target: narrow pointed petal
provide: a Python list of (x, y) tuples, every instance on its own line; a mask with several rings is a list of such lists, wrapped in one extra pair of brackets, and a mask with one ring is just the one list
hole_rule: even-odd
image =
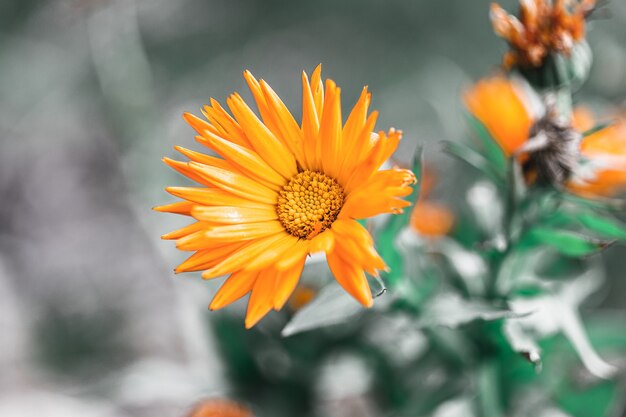
[(201, 222), (195, 222), (191, 224), (182, 228), (165, 234), (161, 236), (161, 239), (168, 240), (174, 240), (179, 239), (183, 237), (204, 229), (207, 227), (205, 223)]
[(253, 260), (252, 260), (243, 268), (246, 270), (256, 270), (268, 267), (273, 264), (282, 257), (283, 254), (291, 250), (296, 246), (298, 240), (296, 237), (286, 234), (282, 238), (274, 243), (271, 247), (267, 247), (265, 251)]
[(246, 266), (251, 261), (261, 254), (265, 249), (273, 244), (284, 236), (284, 233), (281, 233), (254, 240), (232, 253), (229, 257), (225, 258), (218, 264), (203, 272), (202, 277), (205, 279), (210, 279), (240, 270)]
[(297, 263), (286, 269), (278, 272), (277, 280), (276, 280), (273, 298), (273, 308), (280, 311), (295, 289), (300, 279), (305, 263), (306, 258), (302, 257)]
[(373, 304), (373, 300), (369, 286), (363, 270), (356, 267), (342, 258), (334, 251), (327, 253), (327, 260), (331, 270), (337, 282), (351, 295), (365, 307), (371, 307)]
[(281, 175), (266, 163), (260, 156), (250, 149), (243, 147), (212, 134), (210, 132), (204, 137), (200, 141), (220, 155), (236, 167), (243, 173), (249, 177), (265, 184), (269, 187), (274, 189), (278, 189), (284, 185), (286, 178)]
[(203, 250), (196, 252), (175, 269), (175, 273), (198, 271), (213, 267), (244, 246), (245, 243), (237, 242), (235, 243), (230, 243), (220, 247)]
[(219, 131), (212, 125), (206, 121), (199, 118), (191, 113), (186, 112), (182, 114), (185, 121), (198, 133), (203, 135), (206, 130), (213, 133), (218, 134)]
[(232, 242), (256, 239), (280, 233), (285, 234), (284, 229), (281, 223), (277, 221), (264, 221), (266, 222), (251, 223), (233, 224), (217, 226), (211, 229), (206, 231), (207, 237), (216, 240), (224, 242)]
[(332, 250), (334, 246), (335, 236), (332, 229), (327, 229), (312, 239), (311, 242), (310, 249), (311, 253), (324, 252), (328, 252)]
[(246, 136), (244, 131), (234, 118), (215, 100), (211, 98), (211, 106), (205, 106), (203, 112), (206, 118), (213, 122), (218, 131), (213, 133), (225, 138), (241, 146), (247, 147), (251, 147), (250, 141)]
[(276, 272), (271, 269), (261, 270), (255, 282), (249, 299), (245, 322), (245, 327), (249, 329), (258, 323), (273, 307), (272, 298), (272, 292), (275, 286)]
[(206, 182), (208, 182), (222, 189), (238, 196), (262, 203), (269, 204), (275, 204), (277, 200), (277, 196), (276, 192), (243, 175), (230, 171), (206, 165), (190, 162), (189, 165), (197, 175), (201, 177)]
[(271, 166), (282, 175), (286, 178), (289, 178), (297, 173), (296, 161), (294, 157), (280, 140), (276, 138), (272, 132), (263, 124), (246, 104), (240, 96), (236, 95), (232, 95), (227, 101), (228, 105), (246, 134), (256, 152)]
[(184, 202), (179, 202), (166, 205), (158, 206), (154, 207), (153, 210), (157, 211), (177, 214), (186, 215), (190, 216), (192, 210), (194, 206), (194, 203), (186, 201), (182, 201)]
[(235, 206), (248, 208), (267, 209), (275, 208), (275, 205), (256, 202), (246, 198), (237, 196), (227, 191), (217, 188), (182, 187), (167, 187), (166, 191), (175, 196), (201, 205), (212, 206)]
[(277, 216), (275, 208), (271, 207), (265, 208), (250, 208), (231, 206), (196, 206), (192, 211), (192, 216), (200, 221), (223, 224), (259, 223), (277, 220)]
[(258, 271), (239, 271), (232, 274), (222, 285), (214, 297), (209, 307), (212, 310), (218, 310), (236, 301), (244, 296), (251, 291), (259, 273)]

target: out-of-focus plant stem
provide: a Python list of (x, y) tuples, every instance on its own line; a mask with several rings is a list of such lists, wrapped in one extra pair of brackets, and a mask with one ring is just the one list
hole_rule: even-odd
[(486, 417), (505, 417), (502, 407), (500, 392), (500, 381), (498, 365), (497, 361), (485, 361), (478, 370), (478, 378), (479, 404), (481, 409), (479, 415)]

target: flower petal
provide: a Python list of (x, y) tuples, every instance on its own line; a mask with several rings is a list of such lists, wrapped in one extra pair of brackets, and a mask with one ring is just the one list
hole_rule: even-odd
[(267, 204), (275, 204), (277, 200), (277, 194), (276, 192), (245, 176), (237, 173), (212, 166), (191, 162), (190, 161), (189, 166), (194, 172), (204, 180), (220, 188), (238, 196), (255, 201)]
[(259, 273), (258, 271), (237, 271), (229, 276), (219, 289), (212, 301), (209, 307), (212, 310), (218, 310), (236, 301), (244, 296), (251, 291), (258, 277)]
[(249, 299), (245, 322), (245, 326), (248, 330), (260, 321), (273, 307), (273, 299), (272, 292), (275, 286), (276, 272), (270, 268), (260, 271), (260, 272), (253, 286), (252, 292)]
[(373, 306), (373, 300), (369, 286), (363, 270), (357, 267), (350, 262), (345, 260), (335, 251), (332, 251), (327, 254), (327, 260), (330, 268), (337, 282), (351, 295), (364, 306), (369, 307)]
[(295, 289), (299, 281), (305, 264), (306, 258), (303, 256), (297, 263), (284, 270), (278, 270), (273, 297), (273, 308), (280, 311)]
[(251, 208), (232, 206), (195, 206), (192, 210), (192, 216), (198, 220), (208, 222), (226, 224), (257, 223), (265, 222), (273, 220), (277, 220), (277, 216), (275, 208), (270, 206), (266, 208)]

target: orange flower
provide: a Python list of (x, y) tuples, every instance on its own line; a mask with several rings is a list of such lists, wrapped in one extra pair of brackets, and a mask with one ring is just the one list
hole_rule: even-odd
[(165, 163), (205, 187), (170, 187), (166, 190), (184, 201), (155, 209), (192, 216), (196, 222), (182, 229), (165, 235), (164, 239), (176, 239), (178, 249), (197, 252), (177, 268), (176, 272), (204, 270), (202, 276), (206, 279), (229, 275), (210, 305), (210, 309), (219, 309), (251, 292), (245, 326), (250, 328), (272, 309), (281, 309), (297, 285), (307, 254), (324, 251), (335, 278), (343, 288), (365, 306), (371, 306), (374, 302), (364, 273), (376, 274), (387, 267), (373, 247), (373, 238), (356, 220), (384, 213), (398, 213), (411, 204), (399, 198), (410, 194), (415, 178), (411, 171), (402, 169), (378, 170), (392, 154), (401, 139), (401, 132), (394, 130), (372, 134), (378, 113), (367, 114), (371, 96), (365, 88), (346, 122), (342, 127), (340, 90), (331, 79), (323, 88), (319, 66), (310, 79), (302, 73), (303, 97), (302, 121), (299, 125), (278, 96), (264, 80), (257, 81), (248, 70), (244, 74), (261, 116), (260, 120), (237, 93), (226, 100), (232, 116), (213, 99), (203, 112), (208, 122), (187, 113), (184, 118), (199, 134), (196, 140), (218, 154), (220, 158), (177, 147), (191, 162), (180, 162), (165, 158)]
[(468, 91), (464, 95), (464, 100), (468, 109), (487, 129), (503, 150), (508, 157), (519, 149), (529, 139), (529, 132), (534, 122), (534, 118), (530, 108), (530, 99), (525, 93), (522, 85), (508, 79), (503, 76), (496, 76), (478, 82)]
[(428, 197), (435, 183), (435, 176), (430, 168), (427, 166), (423, 169), (420, 181), (421, 185), (420, 190), (420, 198), (413, 209), (411, 215), (409, 224), (414, 231), (423, 236), (431, 238), (441, 237), (449, 233), (454, 224), (454, 214), (444, 205), (429, 201)]
[(444, 236), (450, 232), (454, 223), (454, 216), (450, 210), (443, 205), (427, 201), (420, 201), (415, 206), (412, 213), (410, 223), (412, 229), (421, 235), (426, 237), (433, 238)]
[(516, 65), (535, 68), (540, 67), (550, 53), (558, 53), (569, 56), (575, 43), (582, 41), (585, 35), (585, 20), (594, 9), (596, 4), (596, 0), (520, 0), (520, 9), (519, 18), (509, 14), (497, 3), (492, 4), (490, 14), (495, 33), (506, 40), (513, 49), (504, 57), (504, 64), (507, 69)]
[(189, 417), (253, 417), (253, 414), (245, 408), (233, 402), (221, 399), (214, 399), (205, 401), (196, 407), (189, 415)]
[(297, 311), (301, 309), (309, 303), (315, 297), (317, 293), (316, 289), (306, 285), (298, 285), (298, 286), (293, 293), (289, 299), (288, 303), (288, 307), (293, 311)]
[(587, 196), (612, 196), (626, 189), (626, 119), (622, 118), (613, 124), (586, 137), (581, 144), (581, 154), (595, 165), (594, 174), (591, 178), (586, 178), (570, 182), (569, 188), (579, 194)]
[[(513, 81), (500, 76), (480, 81), (465, 94), (464, 98), (469, 111), (484, 125), (506, 154), (510, 155), (520, 150), (529, 139), (531, 127), (540, 119), (532, 114), (529, 94)], [(612, 195), (626, 186), (626, 121), (622, 120), (588, 136), (583, 138), (578, 149), (579, 154), (590, 161), (594, 169), (594, 175), (590, 178), (575, 178), (568, 182), (567, 187), (576, 192), (587, 195)], [(582, 133), (592, 128), (595, 123), (589, 111), (583, 108), (579, 108), (574, 111), (571, 122), (572, 128)]]

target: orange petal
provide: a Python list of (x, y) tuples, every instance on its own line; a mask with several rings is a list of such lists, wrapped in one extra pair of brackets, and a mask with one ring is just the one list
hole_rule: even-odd
[(167, 240), (175, 240), (207, 228), (206, 224), (202, 222), (196, 222), (177, 230), (168, 233), (161, 236), (162, 239)]
[(290, 178), (297, 173), (296, 161), (293, 155), (282, 143), (256, 116), (239, 95), (233, 94), (228, 98), (227, 103), (239, 123), (256, 151), (269, 165), (286, 178)]
[[(401, 212), (403, 208), (409, 206), (410, 203), (399, 198), (410, 194), (412, 190), (410, 185), (416, 182), (415, 176), (410, 170), (398, 169), (377, 171), (369, 181), (365, 182), (348, 195), (339, 217), (344, 218), (346, 217), (359, 219), (371, 217), (383, 213), (397, 213)], [(376, 195), (376, 199), (371, 197)]]
[(211, 166), (190, 162), (189, 167), (206, 182), (208, 182), (222, 189), (238, 196), (258, 202), (268, 204), (275, 204), (277, 200), (277, 194), (276, 192), (245, 176), (231, 171)]
[(310, 253), (324, 252), (328, 252), (332, 250), (334, 246), (334, 234), (332, 229), (328, 229), (316, 236), (311, 240), (310, 249)]
[(324, 172), (332, 177), (336, 178), (339, 170), (339, 161), (341, 149), (342, 119), (340, 97), (340, 90), (332, 80), (327, 80), (326, 85), (326, 94), (324, 102), (323, 112), (320, 125), (319, 140), (321, 147), (318, 147)]
[(281, 233), (254, 240), (248, 243), (213, 267), (203, 272), (202, 277), (205, 279), (210, 279), (242, 269), (252, 260), (258, 256), (268, 247), (273, 244), (284, 236), (284, 233)]
[(302, 95), (302, 126), (304, 161), (300, 161), (306, 169), (317, 170), (321, 168), (321, 162), (318, 158), (316, 149), (317, 145), (319, 130), (319, 120), (317, 111), (315, 106), (315, 102), (306, 73), (302, 72), (302, 79), (303, 90)]
[(218, 310), (238, 300), (251, 291), (259, 273), (258, 271), (237, 271), (231, 275), (222, 285), (214, 297), (209, 307), (212, 310)]
[(198, 251), (191, 256), (175, 269), (176, 273), (202, 270), (213, 267), (243, 246), (245, 245), (239, 241), (235, 243), (225, 244), (224, 246)]
[(279, 233), (286, 234), (283, 225), (278, 221), (265, 221), (266, 222), (232, 224), (216, 226), (206, 232), (208, 238), (210, 238), (224, 242), (231, 242), (255, 239), (262, 237), (273, 235)]
[(203, 113), (207, 119), (211, 120), (218, 131), (214, 133), (231, 141), (241, 146), (250, 148), (251, 147), (249, 139), (246, 136), (244, 132), (235, 119), (230, 116), (226, 110), (215, 100), (211, 99), (211, 106), (204, 106)]
[(355, 266), (350, 262), (346, 261), (342, 258), (334, 251), (327, 253), (327, 260), (330, 268), (337, 282), (351, 295), (364, 306), (369, 307), (373, 306), (373, 300), (369, 286), (363, 270)]
[(232, 164), (240, 171), (249, 177), (262, 183), (268, 187), (277, 190), (281, 188), (287, 180), (277, 172), (264, 161), (260, 156), (250, 149), (241, 146), (212, 134), (208, 133), (205, 137), (200, 138), (200, 141), (223, 157)]
[(285, 233), (283, 237), (266, 248), (264, 252), (248, 263), (244, 268), (246, 270), (256, 270), (268, 267), (280, 260), (283, 254), (288, 252), (296, 246), (298, 239), (291, 235)]
[(267, 269), (260, 271), (259, 275), (255, 282), (249, 299), (245, 322), (245, 326), (248, 330), (260, 321), (273, 307), (273, 291), (275, 286), (276, 272), (271, 269)]
[(264, 209), (274, 208), (274, 205), (261, 203), (237, 196), (227, 191), (217, 188), (180, 187), (167, 187), (166, 191), (174, 196), (203, 205), (212, 206), (233, 206), (249, 208)]
[(202, 134), (206, 131), (212, 132), (217, 134), (218, 130), (212, 125), (206, 121), (199, 118), (191, 113), (187, 112), (183, 113), (183, 117), (188, 124), (195, 130), (200, 134)]
[(182, 201), (184, 202), (179, 202), (161, 206), (157, 206), (152, 209), (160, 212), (165, 212), (184, 215), (191, 215), (191, 212), (194, 206), (194, 203), (186, 201)]
[(302, 259), (305, 259), (309, 252), (310, 241), (302, 239), (300, 239), (294, 247), (289, 251), (282, 256), (280, 260), (279, 259), (275, 266), (278, 270), (283, 270), (289, 268)]
[(275, 208), (270, 206), (266, 208), (252, 208), (232, 206), (196, 206), (192, 211), (192, 216), (198, 220), (208, 222), (223, 224), (258, 223), (266, 222), (273, 220), (277, 220), (277, 216)]
[(528, 108), (528, 99), (524, 95), (520, 87), (513, 82), (503, 77), (494, 77), (480, 81), (464, 94), (464, 101), (468, 109), (487, 129), (507, 155), (511, 155), (523, 145), (529, 138), (529, 132), (534, 120)]
[(298, 262), (287, 269), (278, 272), (273, 297), (273, 308), (276, 310), (281, 310), (298, 284), (302, 271), (304, 267), (306, 258), (303, 256)]

